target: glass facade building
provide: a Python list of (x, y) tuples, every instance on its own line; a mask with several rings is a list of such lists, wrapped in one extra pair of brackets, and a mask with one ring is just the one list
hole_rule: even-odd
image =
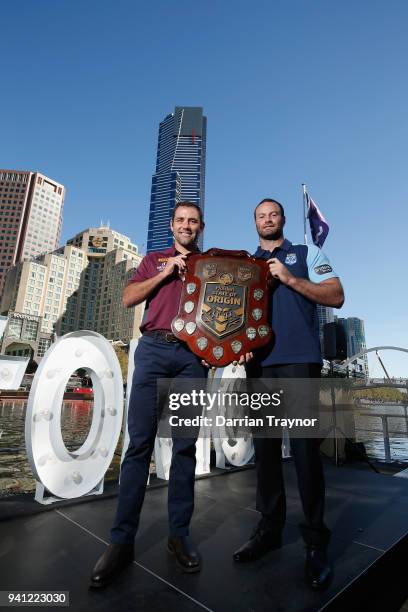
[[(206, 134), (206, 118), (201, 107), (175, 107), (174, 113), (167, 116), (160, 124), (159, 130), (156, 169), (152, 179), (149, 221), (147, 244), (147, 252), (165, 249), (172, 245), (173, 239), (169, 224), (175, 204), (180, 201), (189, 201), (198, 204), (204, 213), (205, 186)], [(202, 234), (199, 241), (202, 248)]]
[[(364, 321), (356, 317), (349, 317), (347, 318), (337, 318), (337, 322), (341, 324), (345, 329), (347, 340), (347, 357), (350, 358), (366, 348), (366, 342), (364, 325)], [(367, 354), (364, 354), (361, 358), (363, 362), (363, 367), (366, 378), (369, 374)]]
[(329, 323), (334, 322), (333, 308), (317, 304), (317, 310), (319, 329), (319, 336), (322, 353), (324, 353), (324, 340), (323, 329), (325, 324)]

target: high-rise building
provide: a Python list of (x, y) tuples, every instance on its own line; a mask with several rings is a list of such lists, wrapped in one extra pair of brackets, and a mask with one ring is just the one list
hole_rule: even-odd
[[(366, 348), (366, 341), (365, 336), (364, 321), (356, 317), (341, 318), (337, 318), (337, 322), (341, 324), (345, 330), (347, 339), (347, 357), (350, 358)], [(369, 376), (367, 353), (362, 357), (365, 376)]]
[(61, 233), (63, 205), (65, 192), (64, 186), (42, 174), (27, 171), (7, 170), (0, 170), (0, 298), (2, 294), (7, 271), (18, 262), (58, 248)]
[[(81, 232), (66, 242), (83, 250), (87, 258), (87, 265), (84, 276), (75, 299), (70, 300), (67, 306), (67, 318), (75, 317), (75, 329), (86, 329), (98, 331), (110, 339), (113, 339), (117, 331), (115, 326), (117, 321), (111, 311), (113, 300), (116, 304), (116, 298), (121, 304), (121, 290), (117, 296), (114, 292), (111, 280), (112, 269), (121, 262), (125, 261), (126, 272), (138, 265), (141, 259), (137, 246), (132, 243), (128, 237), (106, 227), (90, 228)], [(122, 275), (123, 269), (117, 274)], [(118, 312), (122, 313), (121, 306)]]
[(333, 322), (334, 320), (333, 308), (317, 304), (317, 310), (319, 329), (319, 336), (322, 353), (324, 352), (324, 345), (323, 328), (325, 324)]
[[(76, 294), (80, 285), (83, 271), (87, 263), (86, 257), (81, 250), (71, 246), (67, 246), (58, 250), (33, 259), (17, 263), (7, 274), (1, 306), (1, 313), (9, 316), (9, 322), (3, 343), (3, 350), (9, 354), (25, 354), (31, 350), (36, 360), (40, 359), (51, 344), (55, 332), (60, 336), (61, 330), (60, 320), (66, 311), (68, 303)], [(14, 331), (19, 327), (15, 321), (20, 322), (28, 317), (30, 321), (38, 320), (38, 334), (35, 338), (22, 334), (19, 338)], [(34, 323), (29, 323), (32, 328)]]
[[(147, 245), (147, 252), (166, 248), (172, 245), (173, 238), (169, 225), (175, 204), (180, 201), (188, 201), (198, 204), (204, 214), (205, 186), (206, 133), (207, 120), (201, 107), (175, 107), (174, 113), (169, 115), (160, 123), (158, 141), (156, 169), (152, 179), (149, 221)], [(202, 247), (202, 234), (199, 241)]]
[[(87, 329), (99, 332), (108, 339), (128, 342), (138, 335), (143, 309), (142, 305), (126, 309), (122, 303), (122, 291), (143, 257), (129, 238), (106, 227), (86, 229), (67, 242), (66, 246), (32, 260), (20, 262), (10, 269), (7, 275), (0, 312), (9, 316), (9, 323), (4, 336), (3, 349), (9, 354), (27, 354), (31, 352), (36, 360), (40, 359), (52, 341), (54, 334), (62, 335), (71, 331)], [(36, 325), (36, 336), (34, 337), (34, 321)], [(21, 322), (28, 318), (29, 323)]]

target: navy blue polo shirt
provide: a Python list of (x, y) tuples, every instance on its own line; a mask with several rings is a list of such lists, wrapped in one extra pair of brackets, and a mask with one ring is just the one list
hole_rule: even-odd
[[(261, 365), (265, 366), (294, 363), (322, 363), (319, 335), (318, 317), (316, 304), (280, 282), (273, 292), (270, 302), (270, 321), (275, 337), (271, 345), (271, 350), (263, 358)], [(283, 263), (294, 276), (307, 279), (316, 283), (338, 276), (333, 270), (326, 255), (315, 245), (292, 244), (289, 240), (285, 239), (283, 243), (272, 252), (258, 248), (254, 256), (259, 258), (268, 259), (274, 257)]]

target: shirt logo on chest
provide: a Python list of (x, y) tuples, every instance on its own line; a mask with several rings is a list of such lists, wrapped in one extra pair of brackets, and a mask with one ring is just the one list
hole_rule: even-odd
[(297, 257), (295, 253), (288, 253), (285, 259), (285, 264), (292, 265), (296, 263), (297, 261)]

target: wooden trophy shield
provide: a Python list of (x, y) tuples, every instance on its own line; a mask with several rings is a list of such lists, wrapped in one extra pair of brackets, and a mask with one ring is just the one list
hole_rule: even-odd
[(250, 352), (270, 342), (273, 334), (268, 319), (268, 298), (271, 279), (268, 266), (265, 260), (253, 257), (246, 251), (223, 250), (214, 248), (202, 254), (189, 255), (186, 260), (187, 266), (178, 314), (172, 323), (172, 330), (176, 337), (185, 342), (194, 353), (213, 366), (222, 367), (238, 359), (240, 355)]

